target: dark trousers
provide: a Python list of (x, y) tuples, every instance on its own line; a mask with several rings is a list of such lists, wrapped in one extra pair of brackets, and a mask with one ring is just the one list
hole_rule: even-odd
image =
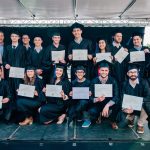
[[(91, 121), (96, 121), (98, 118), (100, 114), (101, 111), (102, 113), (103, 109), (108, 102), (108, 101), (103, 100), (105, 101), (91, 104), (90, 109), (89, 107), (88, 111)], [(109, 119), (113, 122), (117, 121), (116, 120), (117, 115), (119, 110), (119, 106), (115, 104), (108, 109), (112, 110), (112, 112), (109, 117)]]
[(68, 115), (71, 120), (77, 117), (80, 117), (82, 114), (82, 112), (83, 114), (85, 110), (86, 112), (89, 102), (88, 100), (72, 100), (71, 106), (70, 106), (68, 111)]
[(41, 105), (41, 101), (40, 103), (37, 99), (21, 98), (18, 98), (17, 101), (17, 108), (18, 112), (22, 113), (20, 114), (24, 116), (24, 118), (30, 117), (35, 115), (36, 113), (37, 115), (38, 109)]

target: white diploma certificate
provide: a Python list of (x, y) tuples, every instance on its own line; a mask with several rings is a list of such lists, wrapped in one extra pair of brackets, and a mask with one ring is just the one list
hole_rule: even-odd
[(19, 86), (18, 95), (21, 96), (33, 98), (34, 97), (35, 87), (35, 86), (28, 85), (24, 84), (20, 84)]
[(100, 97), (102, 96), (107, 97), (112, 97), (112, 84), (95, 84), (95, 97)]
[(132, 108), (134, 110), (141, 111), (142, 106), (143, 102), (143, 97), (132, 96), (130, 95), (124, 94), (123, 99), (122, 108)]
[(129, 53), (126, 51), (125, 51), (123, 47), (121, 48), (120, 49), (117, 53), (116, 53), (114, 57), (116, 58), (119, 63), (123, 63), (121, 62), (126, 58)]
[(145, 55), (144, 51), (137, 51), (135, 52), (130, 52), (130, 62), (136, 62), (145, 61)]
[(9, 77), (12, 78), (19, 78), (23, 79), (24, 77), (25, 68), (13, 67), (11, 67), (9, 73)]
[(86, 49), (80, 49), (82, 50), (77, 49), (73, 49), (73, 60), (76, 61), (80, 60), (83, 61), (88, 60), (87, 56), (88, 58), (88, 50)]
[(99, 61), (105, 60), (111, 63), (112, 61), (111, 57), (111, 53), (96, 53), (96, 62), (101, 62)]
[(73, 94), (72, 99), (79, 99), (84, 100), (85, 99), (89, 99), (89, 87), (73, 87), (72, 90)]
[(2, 109), (2, 102), (3, 98), (4, 97), (0, 96), (0, 109)]
[(62, 86), (60, 85), (46, 85), (46, 96), (49, 97), (61, 97)]
[(57, 61), (66, 59), (65, 58), (65, 50), (60, 50), (62, 51), (51, 51), (52, 59), (52, 61)]

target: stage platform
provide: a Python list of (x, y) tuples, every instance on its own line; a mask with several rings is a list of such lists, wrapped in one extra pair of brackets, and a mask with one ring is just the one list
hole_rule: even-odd
[(122, 129), (120, 128), (117, 130), (112, 130), (108, 121), (103, 122), (105, 123), (92, 125), (88, 128), (82, 128), (81, 123), (75, 122), (70, 126), (68, 128), (67, 121), (61, 125), (53, 124), (45, 126), (46, 125), (40, 125), (36, 123), (32, 125), (28, 126), (20, 126), (16, 124), (11, 124), (7, 125), (3, 123), (0, 123), (0, 150), (27, 150), (55, 150), (59, 149), (78, 150), (98, 150), (103, 148), (105, 150), (109, 149), (120, 150), (128, 150), (126, 149), (135, 150), (133, 149), (140, 150), (150, 150), (150, 131), (147, 126), (147, 123), (145, 126), (145, 133), (142, 135), (136, 133), (135, 128), (129, 128), (127, 127)]

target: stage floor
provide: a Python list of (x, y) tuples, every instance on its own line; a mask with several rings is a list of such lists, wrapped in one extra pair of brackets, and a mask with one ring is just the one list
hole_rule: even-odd
[[(104, 145), (109, 147), (111, 146), (112, 147), (116, 144), (126, 144), (126, 146), (129, 146), (129, 142), (132, 146), (138, 146), (136, 145), (137, 143), (142, 150), (143, 146), (144, 146), (145, 150), (147, 145), (149, 150), (150, 146), (150, 131), (147, 126), (147, 123), (145, 126), (145, 132), (143, 135), (139, 134), (137, 134), (135, 128), (122, 128), (124, 129), (119, 128), (118, 130), (112, 130), (110, 125), (108, 121), (104, 121), (104, 122), (105, 123), (92, 125), (88, 128), (83, 128), (81, 127), (81, 123), (76, 122), (72, 125), (68, 127), (67, 122), (62, 124), (63, 125), (52, 124), (45, 126), (46, 125), (41, 125), (34, 123), (33, 125), (27, 126), (20, 126), (16, 124), (11, 124), (7, 125), (2, 123), (0, 123), (0, 147), (3, 147), (9, 149), (14, 147), (14, 149), (18, 146), (18, 150), (25, 149), (26, 149), (29, 144), (32, 148), (32, 150), (35, 148), (37, 150), (40, 146), (40, 149), (48, 144), (49, 143), (53, 144), (50, 146), (54, 147), (58, 146), (60, 143), (60, 148), (65, 147), (63, 147), (64, 143), (69, 143), (70, 147), (77, 148), (78, 144), (81, 146), (81, 145), (86, 143), (86, 146), (89, 145), (88, 147), (92, 146), (92, 145), (98, 148), (98, 147)], [(19, 149), (19, 145), (23, 146)], [(34, 144), (32, 143), (36, 144), (31, 146), (30, 144)], [(124, 145), (121, 149), (125, 148)], [(102, 145), (100, 146), (100, 142)], [(120, 147), (116, 145), (118, 148)], [(89, 144), (92, 143), (94, 144)]]

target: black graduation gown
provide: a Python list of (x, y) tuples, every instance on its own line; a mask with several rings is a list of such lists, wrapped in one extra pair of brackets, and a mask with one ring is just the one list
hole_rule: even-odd
[[(70, 102), (70, 104), (69, 108), (68, 113), (70, 120), (71, 120), (77, 117), (81, 117), (82, 113), (84, 113), (85, 110), (86, 112), (91, 97), (90, 96), (88, 101), (87, 98), (85, 101), (84, 99), (78, 100), (73, 100), (73, 98)], [(86, 79), (84, 82), (78, 82), (76, 78), (73, 82), (72, 80), (72, 87), (89, 87), (90, 89), (90, 81)]]
[(146, 80), (142, 79), (140, 79), (139, 82), (140, 83), (136, 85), (134, 89), (131, 85), (130, 86), (129, 80), (127, 80), (123, 83), (122, 94), (121, 93), (122, 97), (122, 101), (123, 99), (123, 95), (126, 94), (140, 97), (144, 97), (143, 98), (144, 103), (143, 104), (144, 110), (145, 108), (147, 113), (148, 111), (150, 116), (150, 107), (148, 107), (150, 103), (150, 89), (148, 84)]
[[(12, 45), (8, 45), (4, 51), (3, 58), (3, 62), (4, 68), (6, 64), (8, 64), (13, 67), (18, 67), (25, 68), (27, 63), (27, 55), (25, 47), (20, 44), (14, 49), (13, 50)], [(6, 69), (5, 69), (7, 78), (10, 86), (10, 88), (12, 95), (12, 99), (14, 102), (14, 107), (15, 105), (16, 95), (16, 91), (18, 87), (20, 82), (21, 82), (21, 79), (11, 78), (9, 78), (9, 70), (6, 71)]]
[[(112, 76), (117, 80), (119, 88), (120, 86), (121, 88), (121, 85), (125, 79), (126, 75), (126, 65), (127, 63), (126, 58), (121, 64), (117, 61), (114, 60), (113, 63), (112, 72)], [(119, 51), (122, 46), (121, 46), (118, 48), (112, 45), (109, 46), (112, 56), (113, 56)]]
[[(93, 54), (92, 42), (89, 40), (83, 38), (80, 44), (79, 44), (73, 40), (70, 44), (68, 48), (68, 55), (73, 54), (73, 49), (78, 49), (83, 50), (81, 49), (86, 49), (88, 50), (88, 54), (90, 55), (94, 55)], [(91, 74), (92, 63), (93, 65), (92, 60), (88, 60), (86, 61), (71, 61), (70, 63), (72, 64), (71, 75), (71, 79), (74, 80), (75, 78), (75, 69), (74, 71), (75, 67), (77, 67), (79, 65), (84, 65), (82, 66), (86, 67), (86, 77), (87, 79), (91, 79), (92, 73)]]
[(40, 69), (44, 71), (43, 72), (40, 76), (44, 77), (43, 78), (43, 82), (45, 85), (45, 75), (46, 77), (45, 68), (43, 63), (45, 56), (45, 49), (43, 49), (38, 53), (33, 47), (30, 51), (30, 53), (28, 59), (28, 66), (32, 66), (36, 69)]
[(112, 84), (112, 90), (113, 88), (112, 94), (113, 92), (113, 97), (106, 97), (104, 101), (102, 102), (100, 102), (94, 103), (95, 94), (95, 90), (94, 85), (97, 84), (102, 84), (99, 78), (100, 77), (95, 78), (91, 83), (92, 99), (92, 103), (89, 105), (89, 109), (88, 110), (91, 120), (96, 121), (99, 116), (100, 113), (108, 102), (111, 100), (115, 103), (114, 105), (109, 108), (112, 109), (112, 112), (109, 118), (110, 118), (110, 120), (114, 122), (115, 120), (116, 122), (117, 115), (119, 110), (119, 106), (118, 104), (120, 100), (119, 97), (119, 91), (118, 86), (116, 81), (113, 77), (109, 76), (107, 81), (106, 84)]
[(8, 82), (6, 80), (2, 79), (1, 78), (0, 85), (0, 96), (2, 96), (4, 100), (4, 98), (9, 98), (9, 102), (4, 104), (2, 104), (2, 109), (0, 110), (0, 114), (4, 116), (3, 117), (7, 120), (9, 120), (11, 115), (11, 107), (10, 109), (11, 101), (11, 96), (12, 98), (11, 94), (10, 89), (8, 85)]
[[(61, 114), (66, 113), (66, 109), (67, 107), (66, 102), (69, 100), (65, 101), (61, 98), (59, 98), (47, 97), (47, 104), (43, 105), (40, 110), (40, 122), (42, 123), (52, 120), (56, 120)], [(56, 84), (57, 85), (62, 85), (62, 89), (64, 92), (66, 96), (67, 94), (69, 98), (69, 94), (71, 86), (70, 82), (66, 79), (65, 79)], [(51, 83), (54, 84), (54, 83), (55, 82)]]
[[(50, 83), (51, 79), (53, 78), (55, 69), (54, 62), (52, 60), (52, 51), (60, 51), (65, 50), (65, 61), (67, 61), (67, 57), (66, 48), (64, 45), (59, 44), (59, 46), (57, 47), (54, 46), (54, 44), (52, 44), (48, 46), (45, 53), (45, 57), (43, 61), (44, 69), (45, 67), (46, 77), (46, 82), (47, 84)], [(65, 67), (65, 78), (67, 75), (66, 70), (67, 72), (67, 67)], [(59, 64), (63, 65), (60, 61)]]
[(43, 82), (42, 80), (37, 77), (36, 77), (34, 85), (35, 86), (35, 90), (38, 92), (38, 96), (35, 96), (32, 98), (20, 96), (18, 96), (17, 101), (17, 108), (18, 112), (22, 112), (20, 113), (22, 114), (24, 118), (32, 116), (35, 114), (37, 114), (37, 111), (40, 106), (46, 102), (46, 99), (44, 93), (42, 92), (43, 86), (44, 88)]
[[(147, 52), (145, 55), (146, 59), (146, 61), (140, 62), (136, 62), (136, 64), (138, 64), (140, 68), (140, 78), (142, 78), (146, 77), (145, 72), (146, 74), (146, 62), (148, 62), (148, 58), (147, 58), (149, 54)], [(138, 51), (138, 50), (133, 47), (133, 48), (130, 49), (129, 52), (134, 52)], [(142, 46), (141, 50), (140, 51), (144, 51), (142, 50), (147, 49), (147, 47)], [(129, 57), (128, 60), (130, 61)]]

